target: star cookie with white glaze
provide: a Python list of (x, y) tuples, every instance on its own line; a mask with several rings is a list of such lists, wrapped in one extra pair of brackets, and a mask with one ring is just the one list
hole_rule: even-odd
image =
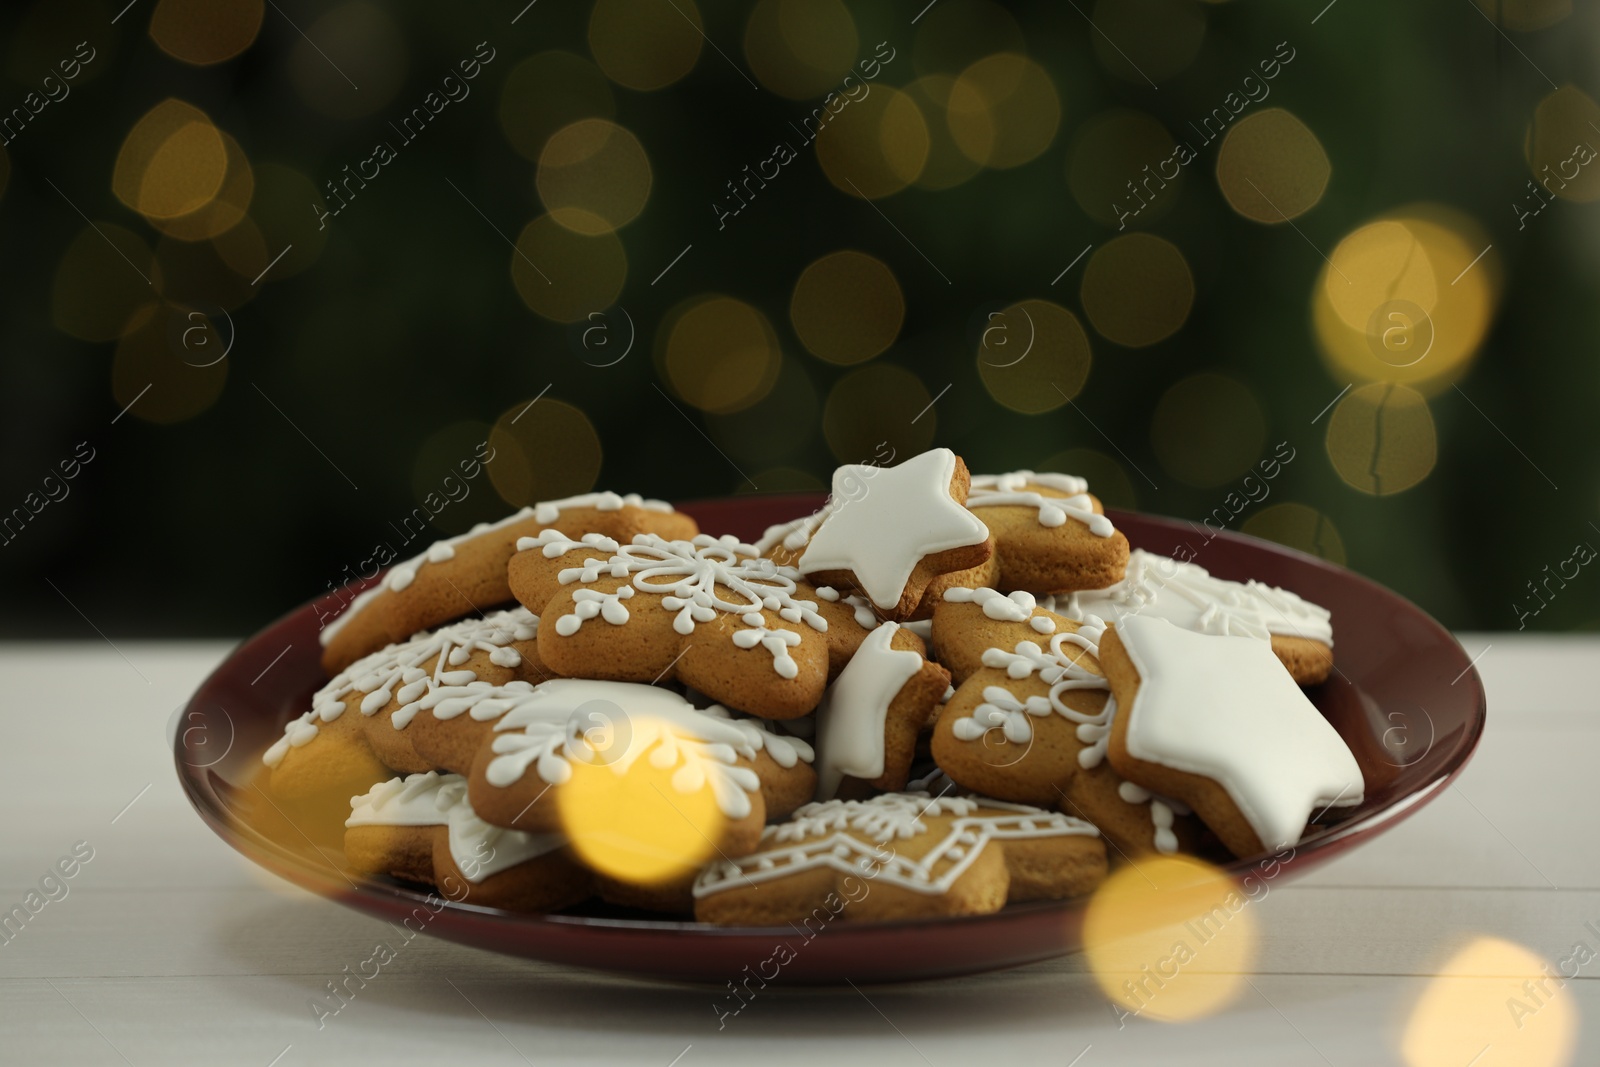
[(857, 609), (834, 594), (831, 599), (802, 579), (798, 571), (759, 556), (755, 549), (730, 537), (671, 541), (644, 534), (625, 544), (593, 533), (574, 540), (553, 529), (522, 540), (509, 566), (509, 583), (520, 601), (545, 619), (538, 636), (541, 662), (559, 676), (651, 683), (676, 680), (729, 707), (773, 720), (795, 718), (811, 712), (822, 697), (830, 673), (843, 666), (868, 631), (857, 618)]
[(1189, 805), (1235, 855), (1245, 857), (1298, 843), (1310, 818), (1328, 807), (1359, 804), (1366, 789), (1361, 769), (1345, 742), (1294, 682), (1266, 642), (1251, 637), (1207, 635), (1184, 630), (1163, 619), (1141, 614), (1128, 617), (1101, 638), (1101, 661), (1119, 708), (1109, 738), (1108, 756), (1114, 768), (1128, 780)]
[[(625, 541), (638, 533), (653, 533), (672, 538), (692, 537), (698, 530), (694, 520), (661, 501), (605, 491), (536, 504), (494, 523), (479, 524), (466, 534), (436, 542), (423, 552), (391, 567), (380, 582), (354, 597), (338, 617), (325, 620), (319, 638), (324, 647), (323, 667), (331, 677), (362, 657), (416, 633), (464, 617), (507, 605), (513, 598), (506, 580), (506, 565), (518, 540), (558, 525), (579, 533), (598, 533)], [(379, 568), (394, 558), (376, 560)]]
[(696, 920), (715, 924), (777, 926), (833, 921), (857, 922), (994, 913), (1010, 902), (1078, 897), (1092, 891), (1106, 876), (1105, 848), (1090, 824), (1055, 812), (978, 797), (931, 797), (925, 794), (888, 793), (867, 799), (806, 804), (787, 822), (766, 828), (754, 853), (713, 863), (700, 874), (693, 887)]

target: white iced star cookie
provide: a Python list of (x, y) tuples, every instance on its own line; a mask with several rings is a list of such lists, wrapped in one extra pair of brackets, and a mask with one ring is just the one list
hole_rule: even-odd
[(929, 583), (938, 575), (977, 566), (992, 555), (993, 543), (985, 524), (964, 506), (971, 478), (963, 461), (949, 449), (933, 449), (892, 468), (848, 464), (835, 470), (829, 503), (796, 566), (815, 583), (862, 592), (882, 616), (900, 621), (911, 618)]
[(1136, 784), (1189, 805), (1234, 854), (1242, 857), (1299, 843), (1307, 822), (1326, 807), (1355, 805), (1362, 800), (1365, 786), (1361, 769), (1346, 743), (1302, 692), (1266, 643), (1253, 637), (1196, 634), (1155, 616), (1133, 615), (1105, 633), (1100, 642), (1100, 663), (1117, 705), (1106, 756), (1119, 774)]

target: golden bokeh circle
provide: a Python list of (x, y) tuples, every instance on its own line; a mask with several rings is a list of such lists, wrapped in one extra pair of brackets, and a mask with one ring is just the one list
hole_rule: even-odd
[(1117, 107), (1086, 120), (1073, 135), (1066, 171), (1068, 186), (1079, 207), (1094, 220), (1108, 226), (1146, 225), (1161, 218), (1176, 200), (1183, 183), (1183, 169), (1174, 164), (1167, 174), (1161, 164), (1172, 159), (1177, 143), (1159, 120), (1143, 112)]
[(1364, 493), (1379, 496), (1393, 495), (1415, 486), (1427, 477), (1437, 461), (1437, 436), (1434, 422), (1425, 397), (1406, 386), (1388, 382), (1374, 382), (1345, 394), (1330, 414), (1325, 441), (1327, 452), (1335, 470), (1346, 484)]
[(195, 212), (170, 218), (146, 216), (148, 222), (167, 236), (187, 241), (203, 241), (220, 236), (237, 225), (245, 218), (254, 195), (255, 179), (253, 168), (236, 140), (225, 132), (218, 130), (226, 153), (225, 177), (215, 196)]
[(260, 30), (265, 10), (262, 0), (159, 0), (151, 16), (148, 33), (156, 45), (173, 58), (197, 66), (213, 65), (232, 59), (250, 47)]
[(1151, 439), (1155, 454), (1167, 473), (1188, 485), (1209, 489), (1232, 481), (1251, 469), (1262, 453), (1266, 435), (1266, 420), (1255, 393), (1241, 381), (1218, 373), (1204, 372), (1184, 378), (1166, 390), (1156, 405), (1152, 420)]
[(692, 70), (700, 55), (703, 39), (703, 25), (699, 11), (692, 0), (597, 0), (589, 16), (588, 37), (590, 51), (601, 70), (614, 82), (637, 91), (656, 91), (678, 81)]
[(547, 140), (558, 130), (585, 118), (612, 118), (615, 114), (615, 103), (610, 84), (596, 65), (570, 52), (551, 50), (530, 56), (513, 67), (503, 83), (498, 108), (498, 118), (502, 131), (515, 151), (529, 160), (537, 162)]
[(1193, 277), (1183, 254), (1172, 242), (1146, 233), (1130, 233), (1113, 239), (1095, 250), (1085, 266), (1079, 295), (1085, 312), (1096, 331), (1109, 340), (1129, 348), (1152, 345), (1172, 335), (1183, 325), (1191, 311), (1195, 294)]
[(1568, 969), (1578, 956), (1577, 947), (1556, 966), (1524, 946), (1500, 938), (1483, 935), (1474, 937), (1431, 975), (1410, 1013), (1398, 1048), (1408, 1067), (1451, 1067), (1476, 1061), (1475, 1067), (1567, 1067), (1573, 1060), (1581, 1019), (1576, 991), (1563, 991), (1555, 974), (1576, 975), (1578, 968)]
[(1050, 301), (1030, 299), (1017, 302), (989, 316), (977, 346), (976, 361), (980, 378), (993, 400), (1012, 411), (1033, 415), (1054, 410), (1076, 396), (1087, 379), (1092, 361), (1089, 339), (1074, 313)]
[(1037, 157), (1051, 144), (1059, 126), (1062, 108), (1053, 81), (1041, 65), (1018, 53), (999, 53), (982, 58), (964, 69), (950, 89), (946, 111), (948, 127), (957, 146), (968, 158), (990, 168), (1004, 169), (1018, 166)]
[(819, 257), (803, 270), (790, 297), (790, 318), (798, 337), (809, 352), (830, 363), (849, 365), (867, 361), (887, 349), (897, 338), (905, 317), (905, 303), (901, 289), (891, 269), (877, 258), (858, 251), (844, 250)]
[(940, 0), (924, 12), (917, 22), (917, 32), (913, 44), (913, 64), (920, 74), (945, 74), (953, 76), (974, 62), (990, 54), (1007, 52), (1026, 53), (1026, 38), (1015, 18), (1005, 6), (992, 0)]
[(1090, 492), (1108, 507), (1134, 509), (1138, 508), (1138, 496), (1134, 483), (1117, 459), (1098, 451), (1086, 448), (1072, 448), (1055, 453), (1033, 467), (1036, 471), (1068, 473), (1087, 480)]
[(859, 100), (845, 106), (824, 125), (814, 141), (817, 159), (829, 181), (843, 193), (868, 199), (878, 199), (900, 191), (919, 178), (930, 151), (930, 137), (924, 117), (912, 96), (881, 84)]
[(760, 0), (751, 12), (745, 28), (744, 43), (745, 56), (755, 77), (767, 88), (790, 99), (803, 100), (820, 96), (839, 85), (857, 60), (858, 38), (854, 19), (841, 0)]
[(957, 146), (950, 131), (947, 113), (949, 95), (956, 78), (945, 74), (929, 74), (919, 78), (904, 87), (904, 92), (917, 106), (923, 116), (928, 133), (929, 145), (926, 161), (915, 182), (918, 187), (937, 191), (953, 188), (967, 181), (982, 170), (982, 165), (968, 158)]
[(265, 163), (253, 167), (254, 189), (247, 218), (212, 239), (218, 253), (233, 271), (262, 285), (286, 278), (311, 267), (321, 255), (329, 231), (327, 226), (307, 226), (306, 214), (318, 219), (328, 208), (310, 177), (281, 164)]
[(658, 355), (661, 370), (671, 388), (686, 402), (702, 411), (724, 414), (741, 411), (767, 396), (777, 381), (783, 358), (775, 332), (765, 315), (751, 305), (731, 297), (715, 294), (692, 298), (670, 311), (660, 327)]
[(1270, 505), (1251, 515), (1241, 526), (1241, 532), (1299, 550), (1341, 566), (1346, 565), (1347, 557), (1343, 541), (1332, 521), (1314, 508), (1296, 502), (1284, 502)]
[(1084, 959), (1105, 995), (1122, 1011), (1138, 1017), (1171, 1022), (1196, 1019), (1217, 1013), (1243, 989), (1256, 957), (1259, 936), (1251, 899), (1227, 874), (1193, 857), (1154, 855), (1117, 867), (1096, 890), (1083, 916)]
[(155, 301), (163, 281), (152, 250), (138, 235), (108, 222), (101, 221), (84, 227), (68, 246), (57, 265), (51, 292), (51, 317), (56, 327), (73, 338), (93, 342), (109, 342), (123, 335), (136, 313)]
[[(288, 74), (297, 94), (308, 108), (332, 119), (353, 119), (372, 115), (388, 105), (405, 82), (409, 63), (407, 47), (401, 31), (384, 8), (367, 0), (352, 0), (329, 9), (303, 30), (288, 57)], [(418, 106), (431, 117), (429, 109), (419, 101)]]
[(649, 158), (634, 133), (605, 119), (582, 119), (554, 133), (540, 153), (536, 174), (537, 191), (552, 219), (577, 233), (592, 236), (621, 228), (641, 214), (650, 194), (653, 176)]
[(1332, 171), (1326, 152), (1314, 133), (1301, 120), (1285, 109), (1274, 107), (1252, 113), (1231, 126), (1218, 151), (1216, 174), (1221, 192), (1237, 213), (1255, 221), (1270, 224), (1293, 220), (1315, 206), (1324, 194)]
[(937, 406), (930, 406), (932, 397), (918, 376), (901, 367), (879, 362), (855, 369), (835, 383), (828, 394), (823, 413), (823, 433), (832, 454), (842, 463), (874, 462), (890, 466), (929, 449), (934, 441), (938, 420)]
[(1557, 197), (1576, 202), (1590, 202), (1600, 198), (1600, 160), (1593, 145), (1600, 141), (1600, 105), (1576, 87), (1569, 85), (1553, 91), (1537, 105), (1526, 135), (1525, 156), (1532, 175), (1532, 183), (1518, 190), (1517, 202), (1513, 206), (1521, 220), (1524, 213), (1536, 215), (1546, 200)]
[(520, 297), (534, 313), (556, 322), (570, 323), (585, 319), (589, 313), (611, 307), (622, 290), (627, 274), (626, 252), (617, 236), (609, 231), (588, 237), (556, 222), (550, 215), (542, 215), (529, 222), (521, 231), (510, 259), (511, 278)]
[(221, 190), (229, 169), (229, 152), (220, 132), (201, 110), (175, 98), (167, 98), (144, 114), (126, 134), (113, 167), (112, 190), (124, 205), (153, 219), (170, 219), (195, 213), (206, 206)]
[(1098, 0), (1089, 16), (1095, 31), (1089, 35), (1102, 68), (1122, 80), (1145, 87), (1168, 80), (1188, 67), (1199, 52), (1207, 29), (1204, 9), (1188, 0)]
[[(128, 408), (133, 416), (159, 425), (180, 422), (202, 413), (214, 404), (226, 384), (230, 360), (215, 356), (218, 325), (191, 307), (156, 301), (134, 316), (128, 331), (118, 340), (112, 368), (112, 394), (119, 408)], [(204, 337), (204, 348), (197, 344)]]
[(507, 409), (497, 420), (488, 436), (493, 458), (485, 465), (492, 483), (504, 502), (516, 507), (589, 492), (597, 482), (604, 454), (599, 436), (588, 416), (575, 406), (547, 396), (531, 396)]

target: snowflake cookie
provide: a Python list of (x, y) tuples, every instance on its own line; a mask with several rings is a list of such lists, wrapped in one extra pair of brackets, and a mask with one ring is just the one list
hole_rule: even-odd
[(1366, 789), (1361, 769), (1346, 743), (1295, 683), (1267, 643), (1254, 637), (1194, 633), (1153, 615), (1135, 614), (1107, 630), (1100, 644), (1100, 660), (1119, 709), (1113, 720), (1106, 753), (1113, 767), (1130, 782), (1187, 803), (1236, 856), (1245, 857), (1298, 844), (1309, 820), (1330, 807), (1360, 804)]
[(1106, 876), (1106, 851), (1096, 829), (1086, 822), (1056, 812), (979, 797), (932, 797), (926, 794), (887, 793), (869, 799), (812, 803), (797, 810), (790, 821), (766, 828), (755, 852), (710, 864), (694, 883), (695, 915), (699, 921), (727, 925), (783, 926), (872, 921), (992, 913), (1010, 902), (1078, 897), (1092, 891)]
[[(331, 677), (362, 657), (423, 630), (506, 605), (514, 599), (506, 582), (506, 565), (518, 540), (558, 524), (579, 533), (593, 532), (624, 540), (646, 531), (672, 538), (692, 537), (698, 530), (693, 520), (664, 502), (608, 492), (598, 492), (532, 505), (498, 522), (478, 525), (466, 534), (436, 542), (419, 555), (391, 566), (380, 582), (352, 598), (342, 612), (322, 620), (323, 667)], [(380, 566), (394, 558), (378, 560)]]
[(644, 533), (626, 543), (592, 532), (575, 540), (554, 529), (520, 540), (509, 566), (509, 584), (519, 600), (546, 620), (539, 633), (540, 660), (556, 674), (571, 677), (651, 683), (675, 679), (734, 709), (773, 719), (797, 718), (812, 711), (821, 700), (830, 672), (841, 668), (867, 633), (853, 606), (806, 583), (795, 569), (778, 565), (732, 537), (671, 540)]

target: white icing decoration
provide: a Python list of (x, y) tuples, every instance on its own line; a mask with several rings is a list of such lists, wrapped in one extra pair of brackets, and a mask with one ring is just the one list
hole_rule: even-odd
[(448, 846), (453, 861), (468, 883), (480, 883), (491, 876), (562, 848), (566, 842), (564, 836), (558, 833), (535, 834), (491, 825), (480, 818), (471, 807), (463, 790), (460, 800), (447, 810)]
[(789, 551), (797, 551), (805, 547), (816, 530), (831, 511), (831, 503), (811, 515), (768, 527), (760, 539), (754, 542), (754, 547), (764, 556), (780, 544)]
[(438, 563), (454, 558), (456, 547), (481, 535), (502, 529), (530, 518), (540, 523), (556, 522), (562, 510), (569, 508), (587, 507), (602, 511), (616, 511), (626, 505), (668, 514), (673, 506), (663, 501), (643, 498), (636, 494), (619, 495), (611, 492), (600, 492), (535, 504), (493, 523), (480, 523), (464, 534), (435, 542), (417, 556), (393, 566), (381, 581), (356, 596), (345, 609), (320, 632), (319, 641), (326, 647), (341, 629), (383, 591), (401, 591), (413, 582), (420, 567), (430, 562)]
[(1180, 843), (1173, 828), (1175, 816), (1186, 816), (1192, 813), (1188, 807), (1175, 799), (1159, 796), (1134, 783), (1124, 780), (1118, 786), (1119, 797), (1129, 805), (1148, 804), (1153, 830), (1153, 843), (1157, 851), (1168, 854), (1177, 852)]
[(1093, 613), (1116, 624), (1126, 617), (1140, 613), (1166, 619), (1181, 628), (1207, 634), (1245, 636), (1266, 640), (1273, 634), (1304, 637), (1332, 646), (1331, 613), (1289, 591), (1254, 581), (1239, 583), (1216, 578), (1200, 566), (1136, 549), (1130, 553), (1124, 579), (1104, 589), (1084, 591), (1055, 597), (1052, 610), (1077, 621)]
[(730, 638), (739, 649), (763, 648), (770, 654), (775, 672), (786, 679), (798, 676), (798, 666), (788, 651), (803, 641), (800, 632), (769, 628), (761, 611), (772, 612), (785, 621), (825, 633), (828, 622), (816, 611), (817, 603), (797, 597), (800, 572), (759, 556), (755, 548), (728, 537), (697, 536), (691, 541), (669, 541), (653, 534), (640, 534), (627, 546), (591, 534), (576, 543), (549, 529), (536, 538), (523, 538), (518, 547), (540, 548), (547, 558), (556, 558), (573, 549), (587, 547), (610, 553), (605, 558), (587, 557), (580, 566), (562, 569), (556, 577), (563, 584), (596, 582), (603, 577), (630, 579), (631, 583), (612, 593), (581, 589), (574, 592), (575, 610), (555, 621), (555, 632), (570, 637), (586, 622), (597, 617), (613, 625), (624, 625), (631, 616), (624, 602), (638, 592), (662, 595), (661, 607), (676, 613), (672, 628), (681, 635), (691, 635), (697, 626), (727, 615), (736, 616), (744, 629), (735, 629)]
[(932, 641), (932, 618), (921, 620), (914, 620), (902, 624), (905, 629), (926, 641)]
[(1126, 744), (1131, 757), (1213, 780), (1224, 788), (1267, 850), (1297, 844), (1311, 813), (1326, 805), (1360, 803), (1365, 789), (1361, 769), (1343, 740), (1299, 688), (1266, 643), (1254, 638), (1197, 634), (1154, 616), (1132, 615), (1117, 625), (1117, 632), (1141, 679), (1133, 707), (1127, 710)]
[(817, 711), (819, 751), (817, 796), (819, 800), (832, 799), (844, 775), (871, 781), (884, 773), (886, 720), (889, 706), (906, 683), (920, 671), (924, 657), (913, 651), (892, 649), (891, 642), (899, 625), (889, 621), (868, 634), (851, 660), (830, 688)]
[[(1086, 525), (1093, 535), (1109, 538), (1114, 532), (1114, 526), (1107, 517), (1094, 511), (1086, 480), (1071, 475), (1023, 470), (995, 475), (973, 475), (966, 506), (973, 509), (998, 506), (1023, 506), (1037, 509), (1039, 523), (1046, 527), (1060, 527), (1070, 518)], [(1027, 487), (1031, 485), (1065, 493), (1065, 497), (1049, 497)]]
[[(645, 754), (657, 769), (677, 768), (669, 781), (679, 792), (690, 793), (709, 786), (722, 812), (731, 819), (743, 818), (751, 812), (750, 795), (759, 791), (760, 781), (754, 771), (737, 763), (740, 756), (750, 761), (763, 749), (784, 768), (815, 757), (811, 746), (800, 738), (780, 735), (751, 719), (734, 719), (720, 705), (698, 710), (678, 693), (648, 685), (578, 679), (554, 679), (532, 687), (496, 722), (492, 758), (484, 774), (490, 785), (503, 788), (518, 782), (532, 766), (546, 783), (559, 785), (571, 777), (571, 762), (603, 763), (621, 775)], [(579, 713), (590, 701), (609, 701), (621, 710), (623, 721), (611, 725), (604, 743), (595, 743), (592, 718)]]
[[(358, 707), (362, 714), (371, 716), (397, 698), (401, 705), (391, 720), (397, 728), (404, 728), (416, 714), (417, 702), (438, 686), (461, 687), (477, 680), (476, 672), (462, 667), (476, 651), (487, 652), (492, 663), (509, 669), (522, 663), (521, 655), (511, 644), (535, 639), (539, 618), (521, 607), (455, 623), (417, 636), (364, 657), (343, 670), (312, 697), (312, 710), (287, 725), (284, 735), (264, 753), (263, 762), (271, 768), (279, 765), (291, 747), (301, 747), (317, 737), (319, 725), (337, 720), (353, 696), (363, 694)], [(434, 658), (438, 660), (431, 674), (421, 666)]]
[(1021, 591), (1005, 594), (991, 588), (983, 587), (978, 588), (952, 587), (945, 591), (944, 600), (955, 603), (975, 603), (980, 606), (986, 617), (997, 621), (1020, 622), (1028, 620), (1038, 603), (1031, 593)]
[(956, 469), (957, 457), (950, 449), (934, 449), (887, 469), (866, 465), (844, 465), (835, 470), (826, 520), (813, 532), (798, 565), (802, 572), (845, 570), (852, 572), (870, 602), (886, 611), (898, 604), (914, 569), (925, 555), (985, 542), (989, 530), (974, 514), (950, 497), (950, 483)]
[[(831, 801), (807, 804), (796, 811), (791, 821), (768, 827), (762, 834), (762, 851), (730, 861), (725, 859), (708, 866), (695, 881), (693, 895), (699, 899), (730, 888), (760, 883), (806, 871), (827, 868), (847, 874), (864, 875), (913, 892), (932, 895), (946, 893), (991, 841), (1041, 838), (1071, 835), (1098, 836), (1098, 831), (1087, 822), (1058, 813), (983, 798), (930, 797), (926, 794), (883, 794), (864, 801)], [(918, 859), (905, 858), (892, 848), (894, 843), (929, 833), (928, 817), (954, 816), (944, 837)]]
[(431, 771), (391, 779), (374, 785), (367, 793), (351, 798), (351, 813), (345, 822), (345, 827), (364, 826), (415, 826), (444, 825), (447, 821), (446, 811), (464, 797), (466, 781), (462, 776)]

